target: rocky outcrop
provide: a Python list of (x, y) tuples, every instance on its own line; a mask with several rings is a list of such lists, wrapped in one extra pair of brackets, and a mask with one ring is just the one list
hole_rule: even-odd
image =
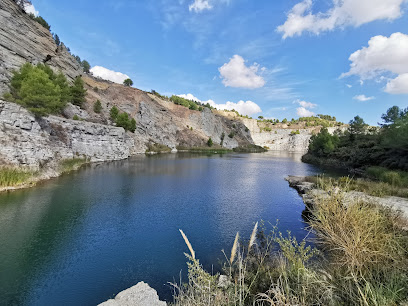
[(138, 284), (130, 288), (119, 293), (115, 298), (116, 299), (111, 299), (103, 303), (99, 304), (99, 306), (165, 306), (168, 304), (164, 301), (160, 301), (158, 296), (156, 290), (152, 289), (149, 285), (143, 282), (139, 282)]
[(85, 157), (91, 161), (98, 161), (117, 160), (126, 158), (133, 154), (134, 144), (133, 138), (122, 128), (98, 124), (82, 121), (78, 121), (52, 116), (40, 119), (36, 118), (29, 112), (17, 104), (6, 102), (0, 100), (0, 160), (5, 164), (23, 166), (36, 170), (47, 167), (55, 167), (59, 160), (77, 157)]
[(56, 70), (61, 70), (67, 76), (69, 80), (73, 80), (77, 76), (82, 74), (82, 70), (78, 63), (67, 50), (63, 44), (57, 47), (49, 30), (45, 28), (31, 18), (16, 5), (14, 1), (10, 0), (2, 0), (0, 4), (0, 98), (5, 92), (9, 91), (8, 86), (9, 81), (12, 75), (12, 71), (20, 68), (24, 63), (29, 62), (33, 64), (41, 63), (45, 62)]
[[(404, 198), (390, 196), (384, 197), (377, 197), (368, 195), (363, 192), (353, 191), (342, 192), (342, 203), (346, 206), (356, 201), (360, 201), (378, 204), (401, 212), (404, 217), (408, 220), (408, 199)], [(329, 192), (317, 188), (315, 184), (307, 181), (306, 177), (298, 176), (289, 176), (284, 180), (288, 180), (289, 186), (297, 190), (299, 194), (303, 199), (304, 202), (308, 207), (312, 207), (315, 203), (316, 197), (321, 198), (329, 197)]]

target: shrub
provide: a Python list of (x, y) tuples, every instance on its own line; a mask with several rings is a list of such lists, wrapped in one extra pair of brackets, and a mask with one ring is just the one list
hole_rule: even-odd
[(110, 118), (113, 119), (111, 120), (116, 122), (117, 116), (118, 118), (119, 110), (116, 106), (113, 106), (110, 111)]
[(228, 136), (229, 138), (233, 138), (235, 136), (235, 132), (233, 131), (231, 131)]
[(212, 147), (213, 146), (213, 142), (211, 137), (210, 137), (207, 142), (208, 147)]
[(76, 121), (81, 119), (78, 117), (79, 116), (75, 114), (73, 117), (73, 120), (77, 120)]
[(101, 100), (97, 100), (94, 104), (93, 109), (95, 113), (100, 113), (102, 110), (102, 105), (100, 101)]
[(298, 130), (294, 131), (291, 131), (290, 135), (292, 136), (300, 134), (300, 131)]
[(43, 17), (39, 16), (36, 17), (34, 14), (29, 14), (30, 18), (37, 22), (45, 28), (50, 31), (51, 27), (45, 20)]
[(10, 85), (11, 91), (7, 97), (11, 100), (23, 106), (35, 114), (40, 116), (44, 115), (61, 113), (67, 102), (70, 98), (70, 90), (65, 76), (61, 73), (55, 74), (50, 67), (43, 64), (35, 66), (29, 63), (25, 63), (19, 70), (14, 72)]

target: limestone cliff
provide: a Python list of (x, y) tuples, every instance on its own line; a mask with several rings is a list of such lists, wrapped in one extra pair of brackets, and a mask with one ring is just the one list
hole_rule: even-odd
[(12, 71), (20, 68), (24, 63), (29, 62), (33, 64), (42, 63), (46, 63), (56, 70), (60, 70), (71, 80), (77, 76), (82, 74), (82, 69), (76, 60), (67, 50), (63, 44), (57, 47), (49, 30), (48, 30), (32, 19), (24, 12), (11, 0), (1, 0), (0, 5), (0, 98), (8, 89), (8, 84), (12, 75)]

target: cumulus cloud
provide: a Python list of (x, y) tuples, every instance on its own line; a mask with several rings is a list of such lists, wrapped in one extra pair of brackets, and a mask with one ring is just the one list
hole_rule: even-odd
[(128, 79), (129, 77), (128, 75), (118, 72), (116, 72), (100, 66), (96, 66), (92, 68), (91, 67), (90, 71), (94, 76), (120, 84), (122, 84), (124, 80)]
[(368, 97), (364, 95), (357, 95), (352, 98), (354, 99), (362, 102), (369, 101), (375, 99), (375, 97), (371, 96), (373, 97)]
[(234, 55), (227, 64), (226, 62), (219, 70), (223, 84), (227, 87), (233, 87), (246, 88), (253, 89), (262, 87), (265, 85), (265, 81), (262, 76), (258, 75), (259, 70), (261, 73), (267, 69), (263, 67), (261, 69), (259, 64), (255, 63), (251, 66), (246, 66), (244, 58), (238, 55)]
[(368, 47), (364, 47), (350, 55), (349, 59), (351, 62), (349, 71), (340, 76), (341, 78), (355, 75), (359, 76), (361, 81), (378, 77), (382, 80), (386, 79), (384, 76), (385, 73), (390, 73), (398, 76), (394, 79), (389, 80), (385, 88), (386, 92), (394, 94), (408, 93), (408, 83), (407, 79), (408, 69), (408, 35), (398, 32), (388, 37), (379, 35), (371, 38), (368, 43)]
[(336, 28), (343, 28), (347, 26), (353, 26), (357, 27), (363, 24), (378, 20), (393, 20), (399, 18), (402, 14), (401, 6), (405, 0), (333, 0), (333, 7), (326, 12), (320, 12), (316, 14), (312, 13), (313, 0), (304, 0), (293, 7), (288, 14), (286, 22), (277, 28), (278, 32), (282, 33), (284, 39), (288, 37), (298, 36), (305, 32), (309, 32), (317, 35), (325, 31), (333, 30)]
[(229, 101), (224, 104), (217, 104), (215, 101), (211, 100), (203, 101), (199, 99), (193, 95), (189, 93), (190, 94), (183, 94), (177, 95), (180, 97), (198, 102), (200, 102), (204, 104), (209, 104), (213, 107), (219, 110), (233, 110), (233, 109), (239, 112), (240, 114), (245, 115), (251, 116), (254, 114), (262, 112), (262, 109), (255, 102), (249, 101), (244, 101), (242, 100), (236, 103)]
[(25, 5), (24, 9), (27, 14), (32, 14), (36, 16), (39, 16), (39, 11), (37, 11), (32, 3), (30, 3)]
[(317, 104), (301, 100), (298, 99), (293, 102), (300, 105), (301, 106), (296, 109), (297, 111), (297, 115), (300, 117), (308, 117), (313, 116), (316, 114), (310, 110), (308, 110), (317, 107)]
[(206, 10), (210, 10), (214, 7), (209, 3), (209, 0), (196, 0), (190, 5), (189, 6), (189, 11), (193, 11), (197, 13)]

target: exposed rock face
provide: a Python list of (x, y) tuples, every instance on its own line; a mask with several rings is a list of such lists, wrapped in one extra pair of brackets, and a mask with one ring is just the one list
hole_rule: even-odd
[(103, 303), (99, 304), (99, 306), (165, 306), (168, 304), (164, 301), (160, 301), (156, 291), (147, 284), (143, 282), (139, 282), (138, 284), (130, 288), (119, 293), (115, 298), (116, 299), (111, 299)]
[(33, 20), (16, 5), (14, 1), (10, 0), (1, 0), (0, 7), (0, 98), (5, 92), (9, 91), (8, 86), (9, 81), (12, 75), (12, 71), (20, 68), (24, 63), (29, 62), (33, 64), (41, 63), (45, 62), (56, 70), (61, 70), (67, 76), (69, 80), (73, 80), (77, 76), (82, 74), (82, 69), (74, 58), (69, 53), (63, 44), (57, 48), (50, 32), (38, 23)]
[(30, 113), (18, 105), (0, 100), (0, 158), (2, 164), (21, 165), (37, 170), (46, 166), (53, 167), (60, 159), (72, 158), (76, 156), (88, 158), (92, 161), (118, 160), (126, 158), (133, 154), (134, 142), (133, 138), (121, 128), (81, 121), (76, 121), (53, 116), (41, 119), (37, 119)]

